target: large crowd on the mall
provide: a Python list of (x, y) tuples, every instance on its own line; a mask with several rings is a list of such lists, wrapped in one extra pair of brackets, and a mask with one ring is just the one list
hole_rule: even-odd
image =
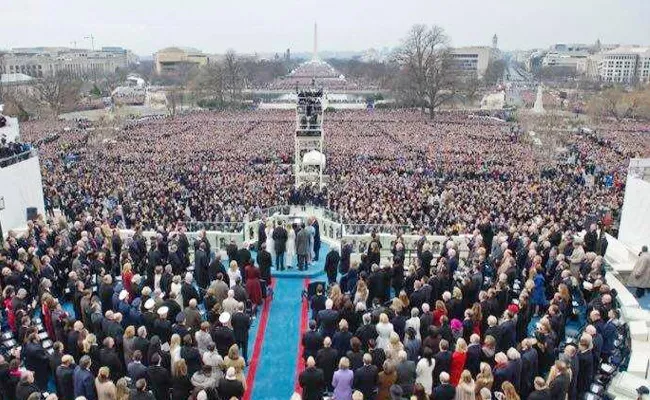
[[(293, 190), (291, 172), (294, 114), (277, 112), (198, 114), (138, 122), (121, 131), (67, 128), (66, 122), (24, 124), (23, 139), (35, 141), (54, 132), (58, 136), (40, 146), (47, 215), (29, 224), (26, 233), (10, 233), (0, 253), (4, 322), (17, 344), (0, 358), (0, 391), (6, 399), (33, 400), (55, 387), (51, 399), (241, 399), (247, 389), (245, 374), (249, 329), (270, 278), (271, 265), (288, 238), (269, 229), (273, 249), (260, 240), (255, 260), (248, 249), (229, 243), (222, 261), (202, 230), (192, 243), (184, 225), (193, 221), (241, 221), (244, 215), (278, 204), (313, 202), (340, 213), (346, 222), (408, 225), (422, 235), (411, 258), (401, 237), (391, 244), (390, 257), (382, 257), (381, 242), (375, 234), (360, 262), (351, 261), (349, 243), (342, 250), (332, 247), (324, 262), (328, 279), (309, 299), (312, 320), (303, 338), (305, 370), (298, 376), (304, 399), (321, 399), (326, 392), (336, 400), (379, 399), (491, 400), (500, 392), (505, 400), (565, 398), (577, 400), (589, 389), (600, 364), (613, 355), (618, 323), (615, 296), (604, 277), (605, 229), (610, 223), (606, 214), (597, 226), (599, 208), (620, 208), (627, 157), (636, 152), (648, 154), (648, 142), (632, 145), (636, 133), (571, 135), (566, 145), (573, 164), (544, 159), (507, 124), (453, 113), (432, 123), (413, 112), (342, 112), (328, 115), (325, 126), (330, 184), (326, 192)], [(468, 255), (457, 242), (430, 243), (424, 235), (429, 232), (470, 234)], [(569, 323), (580, 326), (576, 343), (562, 346)], [(53, 343), (47, 351), (40, 337), (44, 331)], [(126, 239), (119, 234), (122, 227), (135, 231)], [(297, 251), (308, 264), (311, 253)], [(144, 231), (156, 231), (149, 241)], [(66, 218), (54, 217), (58, 208)]]

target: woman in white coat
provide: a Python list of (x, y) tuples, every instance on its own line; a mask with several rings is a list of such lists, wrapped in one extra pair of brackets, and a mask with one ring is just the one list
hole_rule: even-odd
[(295, 232), (291, 225), (292, 224), (287, 224), (286, 228), (287, 232), (287, 237), (285, 259), (284, 257), (285, 263), (286, 268), (292, 268), (294, 256), (296, 255), (296, 246), (295, 242), (296, 236)]
[(272, 238), (273, 232), (273, 224), (270, 224), (272, 225), (266, 227), (266, 242), (265, 240), (266, 246), (266, 250), (270, 253), (272, 257), (275, 257), (275, 250), (273, 236)]
[(390, 339), (391, 335), (394, 331), (392, 323), (390, 323), (387, 314), (381, 312), (379, 319), (379, 321), (376, 325), (376, 330), (378, 334), (376, 342), (376, 346), (383, 349), (384, 351), (388, 350), (390, 343)]
[(416, 366), (416, 383), (420, 383), (424, 387), (425, 393), (429, 396), (431, 395), (433, 387), (433, 372), (435, 365), (435, 360), (433, 357), (433, 351), (429, 347), (425, 347), (423, 352), (423, 356), (418, 362)]

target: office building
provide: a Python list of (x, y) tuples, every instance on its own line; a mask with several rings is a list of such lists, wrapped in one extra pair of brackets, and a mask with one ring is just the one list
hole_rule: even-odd
[(453, 62), (455, 68), (466, 73), (475, 73), (481, 78), (485, 73), (491, 60), (497, 57), (498, 51), (491, 47), (483, 46), (478, 46), (476, 47), (465, 47), (455, 48), (451, 50), (451, 55)]
[(137, 58), (131, 51), (118, 47), (107, 47), (100, 50), (76, 49), (61, 47), (38, 47), (34, 48), (15, 48), (0, 56), (0, 73), (7, 74), (24, 74), (36, 78), (52, 76), (59, 72), (66, 72), (76, 76), (83, 77), (114, 73), (121, 69), (127, 69), (130, 65), (137, 64)]
[(155, 70), (158, 75), (171, 75), (180, 73), (184, 68), (196, 66), (202, 66), (209, 63), (209, 56), (197, 49), (185, 47), (169, 47), (164, 49), (163, 49), (154, 54), (154, 60)]

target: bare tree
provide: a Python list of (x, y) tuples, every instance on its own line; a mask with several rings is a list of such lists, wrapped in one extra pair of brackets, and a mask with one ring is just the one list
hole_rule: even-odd
[(166, 101), (166, 107), (169, 115), (172, 119), (176, 116), (180, 103), (181, 103), (182, 91), (175, 87), (170, 87), (165, 91)]
[(36, 102), (46, 105), (53, 114), (57, 116), (65, 109), (72, 109), (78, 103), (79, 97), (79, 93), (81, 86), (81, 82), (76, 79), (71, 75), (65, 72), (59, 72), (54, 75), (36, 80), (34, 84), (32, 94)]
[(240, 100), (243, 87), (243, 77), (241, 64), (236, 54), (233, 50), (228, 50), (223, 61), (224, 75), (225, 79), (224, 81), (226, 90), (229, 95), (229, 100), (232, 101)]
[(591, 114), (597, 117), (611, 117), (619, 121), (626, 118), (648, 117), (650, 114), (650, 89), (627, 91), (620, 88), (611, 88), (593, 96), (589, 101), (588, 105), (588, 109)]
[(424, 25), (414, 25), (403, 41), (402, 45), (396, 53), (395, 58), (401, 68), (401, 78), (398, 85), (398, 90), (404, 91), (405, 98), (416, 103), (423, 111), (428, 110), (429, 116), (433, 118), (437, 109), (455, 96), (457, 88), (453, 71), (451, 55), (448, 45), (449, 40), (443, 29), (437, 26), (429, 28)]
[(212, 63), (201, 68), (200, 72), (197, 75), (189, 84), (189, 88), (192, 92), (197, 93), (199, 97), (206, 97), (222, 105), (224, 102), (224, 88), (225, 84), (224, 69), (220, 64)]

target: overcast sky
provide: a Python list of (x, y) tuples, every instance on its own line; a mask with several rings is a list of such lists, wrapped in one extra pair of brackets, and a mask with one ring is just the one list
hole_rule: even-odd
[(182, 1), (154, 0), (2, 0), (0, 4), (0, 48), (36, 46), (69, 46), (76, 40), (78, 47), (90, 47), (90, 41), (83, 36), (94, 35), (96, 46), (124, 46), (141, 55), (150, 55), (158, 49), (173, 45), (195, 47), (209, 53), (221, 53), (230, 48), (242, 53), (295, 51), (312, 51), (313, 22), (318, 21), (320, 50), (360, 50), (395, 46), (414, 23), (436, 24), (442, 26), (450, 36), (454, 46), (473, 45), (490, 45), (492, 34), (499, 36), (499, 47), (506, 50), (544, 47), (561, 42), (592, 43), (599, 37), (603, 43), (650, 44), (650, 0), (333, 0), (188, 0)]

